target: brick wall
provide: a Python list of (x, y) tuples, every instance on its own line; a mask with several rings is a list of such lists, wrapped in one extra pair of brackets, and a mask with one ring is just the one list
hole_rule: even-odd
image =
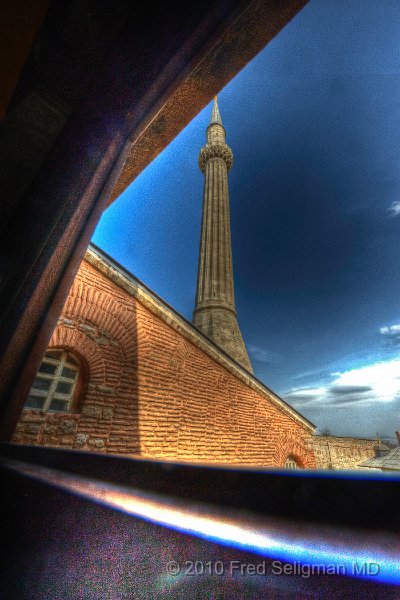
[(294, 456), (302, 466), (313, 467), (315, 463), (312, 447), (313, 426), (218, 349), (180, 316), (136, 280), (90, 249), (74, 282), (49, 346), (73, 351), (85, 366), (88, 376), (80, 406), (75, 413), (44, 413), (33, 410), (23, 410), (13, 441), (18, 443), (39, 444), (161, 458), (249, 464), (281, 467), (288, 455)]

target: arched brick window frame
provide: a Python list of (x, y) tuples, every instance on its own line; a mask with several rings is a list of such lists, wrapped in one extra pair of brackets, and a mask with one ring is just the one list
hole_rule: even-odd
[(285, 470), (286, 469), (291, 469), (296, 470), (305, 468), (304, 467), (304, 466), (297, 456), (293, 455), (294, 454), (289, 454), (286, 458), (284, 465)]
[[(42, 360), (25, 405), (26, 409), (38, 409), (47, 412), (61, 412), (75, 413), (80, 411), (87, 389), (89, 378), (89, 370), (87, 362), (74, 347), (48, 347)], [(66, 404), (64, 409), (59, 407)]]
[(311, 446), (312, 438), (310, 434), (298, 429), (292, 429), (292, 431), (285, 432), (281, 430), (277, 432), (277, 434), (274, 440), (276, 446), (275, 461), (274, 465), (280, 465), (284, 468), (287, 457), (293, 457), (301, 469), (308, 468), (315, 468), (315, 457)]

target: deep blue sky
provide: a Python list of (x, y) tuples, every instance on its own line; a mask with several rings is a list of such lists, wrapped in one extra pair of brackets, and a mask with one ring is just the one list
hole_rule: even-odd
[[(229, 143), (234, 153), (234, 165), (229, 177), (236, 303), (239, 322), (257, 376), (321, 428), (327, 427), (337, 435), (375, 436), (376, 432), (391, 437), (400, 426), (400, 324), (400, 290), (399, 263), (400, 203), (400, 8), (399, 0), (313, 0), (219, 95), (219, 104)], [(154, 290), (190, 320), (194, 303), (200, 229), (203, 179), (197, 163), (211, 111), (211, 104), (164, 150), (104, 214), (92, 240)]]

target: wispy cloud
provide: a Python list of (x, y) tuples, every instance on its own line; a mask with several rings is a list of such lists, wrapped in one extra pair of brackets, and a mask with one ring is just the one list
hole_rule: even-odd
[(247, 347), (249, 352), (253, 360), (263, 363), (276, 364), (280, 363), (279, 362), (279, 355), (271, 351), (269, 351), (255, 345), (248, 345)]
[(282, 396), (299, 408), (305, 404), (309, 408), (311, 404), (316, 406), (335, 407), (340, 405), (360, 403), (365, 405), (375, 403), (388, 403), (398, 399), (400, 395), (400, 359), (385, 361), (340, 373), (332, 374), (333, 380), (324, 387), (314, 387), (294, 388)]
[(328, 366), (325, 367), (317, 368), (313, 370), (306, 371), (293, 376), (292, 378), (293, 380), (310, 379), (310, 378), (314, 379), (328, 376), (330, 372), (331, 368)]
[(394, 201), (389, 208), (389, 212), (393, 217), (398, 216), (400, 215), (400, 201)]

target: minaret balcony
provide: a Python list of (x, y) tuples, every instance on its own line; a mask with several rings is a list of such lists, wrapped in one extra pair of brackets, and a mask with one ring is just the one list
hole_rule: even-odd
[(199, 157), (199, 166), (202, 172), (206, 171), (205, 170), (206, 164), (210, 159), (217, 158), (222, 158), (226, 164), (228, 170), (232, 167), (233, 161), (233, 155), (232, 151), (228, 145), (224, 143), (214, 143), (212, 144), (207, 144), (201, 149)]

